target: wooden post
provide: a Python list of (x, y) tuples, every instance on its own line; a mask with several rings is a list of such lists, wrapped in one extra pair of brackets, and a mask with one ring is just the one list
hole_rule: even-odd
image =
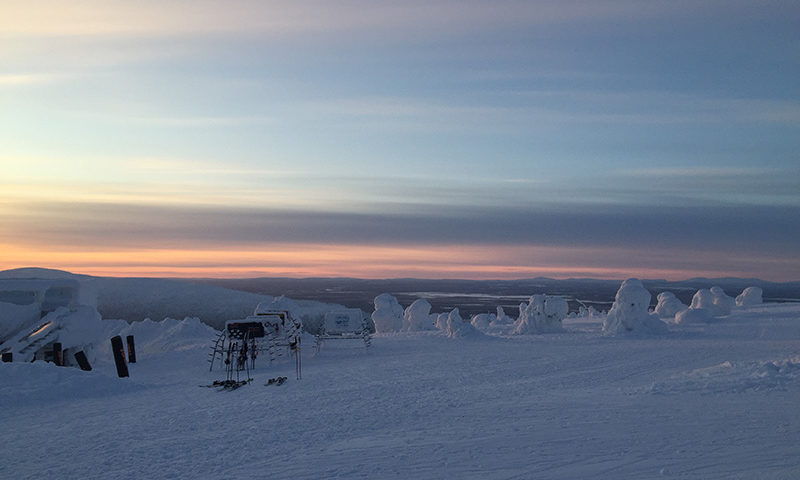
[(115, 361), (117, 371), (119, 378), (129, 377), (128, 369), (125, 357), (125, 351), (121, 336), (117, 335), (111, 339), (112, 349)]
[(134, 335), (127, 335), (126, 339), (128, 350), (128, 363), (136, 363), (136, 357), (134, 341)]
[(55, 342), (53, 345), (53, 361), (56, 366), (64, 366), (63, 357), (62, 344), (59, 342)]
[(92, 369), (84, 352), (83, 351), (79, 351), (74, 354), (75, 359), (82, 370), (87, 371), (91, 371)]

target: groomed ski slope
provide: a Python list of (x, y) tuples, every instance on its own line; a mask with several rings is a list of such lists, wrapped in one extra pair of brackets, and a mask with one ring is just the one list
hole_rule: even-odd
[[(209, 373), (205, 360), (213, 332), (189, 328), (178, 351), (153, 338), (151, 349), (143, 343), (138, 364), (131, 365), (131, 379), (116, 379), (109, 356), (91, 373), (39, 363), (0, 365), (0, 427), (3, 437), (0, 461), (1, 478), (150, 479), (313, 479), (336, 478), (572, 479), (585, 478), (632, 479), (665, 478), (696, 479), (800, 479), (800, 304), (770, 304), (735, 310), (731, 316), (700, 325), (671, 325), (669, 335), (653, 337), (603, 337), (598, 320), (566, 319), (567, 333), (476, 339), (449, 339), (435, 332), (376, 336), (369, 354), (359, 342), (330, 343), (314, 358), (306, 341), (302, 381), (295, 380), (294, 362), (256, 370), (252, 384), (230, 392), (198, 387), (224, 377), (224, 372)], [(268, 378), (282, 375), (290, 378), (283, 386), (264, 386)]]

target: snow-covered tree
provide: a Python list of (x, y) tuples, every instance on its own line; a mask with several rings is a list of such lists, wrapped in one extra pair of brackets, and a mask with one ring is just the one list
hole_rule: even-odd
[(537, 295), (532, 295), (528, 303), (520, 303), (520, 316), (516, 323), (514, 331), (515, 334), (533, 334), (553, 332), (558, 332), (563, 330), (562, 323), (568, 312), (568, 304), (563, 298), (555, 296)]
[(375, 310), (372, 315), (372, 319), (377, 333), (397, 332), (403, 328), (403, 318), (404, 310), (395, 297), (389, 294), (385, 293), (375, 297), (374, 302)]
[(615, 297), (615, 300), (603, 323), (603, 331), (610, 335), (623, 334), (628, 332), (639, 333), (662, 333), (667, 331), (666, 325), (659, 319), (658, 315), (649, 312), (649, 307), (651, 295), (644, 287), (640, 280), (631, 277), (623, 282)]
[(742, 293), (735, 299), (736, 306), (741, 306), (758, 305), (763, 303), (763, 290), (759, 287), (755, 286), (751, 286), (744, 289)]
[(674, 319), (679, 312), (688, 308), (688, 306), (684, 304), (671, 292), (662, 292), (657, 297), (658, 302), (654, 311), (661, 318), (669, 318)]
[(435, 329), (435, 323), (437, 315), (430, 313), (431, 305), (426, 299), (418, 299), (405, 309), (403, 316), (403, 330), (410, 331), (414, 331), (431, 330)]

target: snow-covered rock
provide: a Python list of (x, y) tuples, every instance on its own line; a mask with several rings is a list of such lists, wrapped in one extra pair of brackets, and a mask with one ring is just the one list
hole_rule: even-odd
[(688, 308), (688, 306), (684, 304), (671, 292), (662, 292), (657, 297), (658, 302), (654, 311), (661, 318), (673, 318), (680, 312)]
[(458, 308), (454, 308), (448, 315), (445, 331), (446, 336), (450, 338), (477, 338), (485, 336), (469, 322), (463, 320), (459, 313)]
[(417, 331), (432, 330), (436, 328), (435, 323), (437, 316), (430, 313), (431, 305), (426, 299), (418, 299), (405, 309), (403, 316), (403, 325), (402, 329), (408, 331)]
[(397, 332), (403, 329), (403, 321), (404, 310), (395, 297), (389, 294), (385, 293), (377, 296), (374, 300), (375, 310), (372, 315), (372, 319), (377, 333)]
[(562, 323), (568, 312), (568, 304), (563, 298), (554, 296), (538, 295), (532, 295), (528, 303), (520, 303), (520, 316), (516, 323), (514, 331), (515, 334), (533, 334), (553, 332), (558, 332), (563, 330)]
[(616, 294), (614, 302), (603, 323), (603, 331), (608, 335), (624, 334), (630, 332), (639, 334), (646, 333), (663, 333), (667, 331), (666, 325), (660, 320), (657, 314), (649, 312), (649, 307), (651, 295), (644, 287), (640, 280), (633, 278), (624, 281)]
[(735, 302), (737, 306), (742, 306), (759, 305), (763, 303), (763, 290), (759, 287), (755, 286), (751, 286), (744, 289), (742, 293), (736, 297)]

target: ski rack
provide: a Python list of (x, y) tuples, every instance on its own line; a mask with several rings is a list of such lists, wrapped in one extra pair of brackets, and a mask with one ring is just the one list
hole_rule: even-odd
[(240, 349), (243, 338), (248, 337), (247, 347), (250, 363), (250, 368), (255, 368), (255, 360), (259, 355), (264, 354), (268, 355), (270, 365), (282, 359), (300, 355), (299, 340), (302, 329), (302, 323), (292, 318), (288, 311), (271, 311), (251, 316), (244, 320), (228, 321), (224, 330), (218, 334), (208, 355), (209, 371), (213, 371), (216, 363), (221, 368), (226, 366), (225, 361), (227, 352), (235, 342)]

